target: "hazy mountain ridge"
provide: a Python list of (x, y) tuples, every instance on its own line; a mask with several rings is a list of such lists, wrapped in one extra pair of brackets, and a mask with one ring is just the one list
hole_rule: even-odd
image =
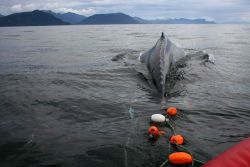
[(77, 24), (84, 20), (84, 19), (88, 17), (74, 13), (70, 12), (64, 13), (56, 13), (52, 11), (48, 10), (49, 11), (44, 11), (51, 14), (57, 18), (60, 19), (65, 22), (72, 24)]
[(88, 17), (81, 22), (79, 23), (82, 24), (140, 24), (140, 22), (139, 22), (132, 17), (128, 15), (121, 13), (111, 13), (109, 14), (96, 14), (92, 16)]
[(68, 23), (66, 23), (50, 14), (42, 11), (36, 10), (35, 10), (31, 12), (27, 12), (17, 13), (6, 16), (0, 18), (0, 26), (38, 26), (55, 25), (68, 25)]
[(188, 19), (184, 18), (168, 19), (164, 19), (148, 20), (137, 17), (132, 17), (123, 13), (96, 14), (91, 16), (87, 17), (77, 14), (68, 12), (69, 13), (56, 13), (52, 11), (46, 10), (42, 11), (38, 10), (35, 10), (31, 12), (25, 12), (12, 14), (7, 16), (0, 16), (0, 26), (31, 26), (54, 25), (58, 25), (81, 24), (85, 25), (100, 24), (216, 24), (212, 21), (208, 21), (204, 19)]
[(162, 19), (148, 20), (137, 17), (134, 17), (134, 19), (135, 19), (141, 23), (142, 24), (217, 24), (213, 21), (208, 21), (204, 19), (189, 19), (183, 18), (167, 19)]

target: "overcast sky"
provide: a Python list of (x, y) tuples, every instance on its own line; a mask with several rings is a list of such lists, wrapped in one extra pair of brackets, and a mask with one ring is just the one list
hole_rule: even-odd
[(98, 13), (107, 13), (122, 12), (128, 14), (132, 16), (136, 16), (147, 19), (180, 18), (204, 18), (208, 20), (213, 20), (217, 22), (245, 22), (250, 23), (250, 0), (150, 0), (152, 1), (146, 0), (0, 0), (0, 13), (5, 15), (17, 12), (29, 11), (37, 9), (44, 10), (50, 10), (63, 13), (68, 12), (72, 12), (80, 14), (87, 16), (92, 15)]

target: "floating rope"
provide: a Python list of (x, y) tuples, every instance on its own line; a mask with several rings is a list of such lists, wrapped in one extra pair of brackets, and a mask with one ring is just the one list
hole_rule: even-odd
[(166, 123), (170, 128), (172, 131), (175, 136), (176, 134), (174, 127), (171, 125), (169, 121), (166, 121)]
[(134, 119), (135, 117), (134, 112), (135, 112), (133, 108), (130, 106), (128, 110), (128, 114), (129, 112), (130, 119)]
[(160, 167), (164, 167), (168, 162), (168, 158), (167, 160), (163, 162), (160, 166)]
[[(124, 166), (127, 167), (128, 167), (128, 156), (127, 149), (129, 145), (131, 136), (130, 135), (129, 133), (128, 135), (125, 147), (127, 148), (124, 148)], [(135, 112), (133, 108), (130, 106), (128, 110), (129, 116), (130, 118), (133, 122), (133, 124), (136, 124), (135, 116), (134, 112)], [(131, 130), (133, 127), (134, 126), (131, 126)]]

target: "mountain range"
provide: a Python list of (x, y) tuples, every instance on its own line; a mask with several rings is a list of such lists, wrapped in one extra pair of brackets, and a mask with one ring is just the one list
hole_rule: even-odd
[(54, 25), (68, 25), (69, 23), (64, 22), (61, 20), (48, 13), (42, 11), (36, 10), (35, 10), (31, 12), (27, 12), (17, 13), (6, 16), (0, 18), (0, 26), (37, 26)]
[(164, 19), (148, 20), (142, 19), (138, 17), (135, 17), (133, 18), (143, 24), (214, 24), (216, 23), (212, 21), (208, 21), (204, 19), (188, 19), (184, 18), (168, 19)]
[(82, 15), (81, 15), (70, 12), (66, 13), (56, 13), (52, 11), (48, 10), (47, 12), (46, 10), (43, 12), (46, 12), (52, 15), (57, 18), (62, 20), (63, 21), (67, 23), (73, 24), (77, 24), (79, 23), (87, 17)]
[(110, 14), (96, 14), (85, 19), (78, 24), (139, 24), (141, 23), (128, 15), (121, 13), (112, 13)]
[(0, 26), (33, 26), (56, 25), (70, 25), (81, 24), (85, 25), (102, 24), (215, 24), (215, 22), (204, 20), (206, 19), (188, 19), (184, 18), (174, 19), (165, 19), (147, 20), (137, 17), (132, 17), (128, 15), (121, 13), (100, 14), (96, 14), (88, 17), (73, 13), (67, 12), (69, 13), (56, 13), (52, 11), (48, 11), (46, 10), (42, 11), (38, 10), (35, 10), (31, 12), (27, 12), (17, 13), (5, 16), (0, 15)]

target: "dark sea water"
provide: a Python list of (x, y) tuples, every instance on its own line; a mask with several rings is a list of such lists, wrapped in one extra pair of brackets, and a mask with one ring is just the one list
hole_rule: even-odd
[[(250, 25), (114, 25), (110, 26), (62, 26), (40, 27), (12, 27), (0, 28), (0, 167), (36, 167), (40, 166), (87, 167), (103, 166), (112, 167), (159, 166), (166, 158), (169, 146), (166, 138), (161, 138), (153, 145), (148, 141), (146, 133), (149, 123), (149, 119), (152, 114), (161, 113), (166, 106), (176, 106), (180, 111), (173, 125), (178, 133), (182, 134), (186, 140), (185, 147), (189, 148), (196, 158), (206, 161), (210, 159), (242, 139), (250, 136)], [(167, 99), (164, 102), (138, 71), (138, 57), (140, 53), (152, 47), (159, 37), (162, 31), (173, 41), (184, 48), (187, 55), (192, 55), (186, 62), (186, 66), (181, 69), (184, 73), (184, 78), (175, 82)], [(214, 56), (214, 64), (203, 61), (201, 50)], [(167, 138), (171, 134), (169, 128), (163, 128), (167, 133)], [(111, 60), (115, 57), (116, 61)]]

